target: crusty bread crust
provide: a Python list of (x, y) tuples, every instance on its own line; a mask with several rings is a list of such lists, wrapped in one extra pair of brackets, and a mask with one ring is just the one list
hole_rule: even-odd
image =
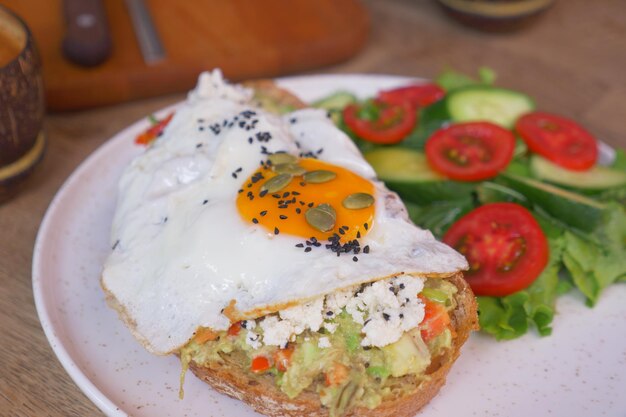
[[(190, 368), (195, 375), (209, 384), (218, 391), (244, 402), (260, 413), (273, 417), (326, 417), (330, 414), (327, 408), (322, 407), (318, 395), (312, 392), (304, 392), (294, 399), (290, 399), (275, 386), (273, 377), (250, 375), (233, 363), (228, 363), (228, 357), (221, 366), (205, 367), (191, 361)], [(471, 332), (478, 329), (477, 308), (474, 295), (460, 272), (447, 279), (459, 289), (456, 295), (457, 306), (451, 315), (451, 322), (455, 335), (451, 347), (440, 357), (435, 359), (427, 371), (428, 378), (419, 383), (412, 394), (396, 398), (385, 399), (376, 409), (356, 408), (350, 411), (346, 416), (377, 417), (408, 417), (413, 416), (438, 393), (439, 389), (444, 385), (447, 373), (458, 356), (463, 345)], [(414, 380), (409, 377), (403, 377), (401, 383), (415, 384)]]

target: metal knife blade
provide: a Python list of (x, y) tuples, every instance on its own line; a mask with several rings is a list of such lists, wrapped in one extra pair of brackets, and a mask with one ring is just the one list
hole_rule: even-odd
[(126, 0), (126, 5), (132, 21), (134, 29), (143, 57), (145, 63), (149, 65), (155, 64), (165, 59), (166, 53), (149, 11), (143, 0)]

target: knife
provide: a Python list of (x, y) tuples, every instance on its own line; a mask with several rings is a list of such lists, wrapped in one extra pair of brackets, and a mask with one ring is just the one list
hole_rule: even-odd
[(132, 21), (134, 29), (143, 57), (145, 63), (151, 65), (159, 62), (165, 59), (166, 53), (159, 36), (149, 11), (143, 0), (126, 0), (126, 5)]
[(62, 50), (66, 58), (79, 65), (88, 67), (97, 65), (103, 62), (110, 56), (112, 48), (111, 36), (104, 8), (101, 0), (63, 0), (62, 7), (67, 27), (62, 44)]

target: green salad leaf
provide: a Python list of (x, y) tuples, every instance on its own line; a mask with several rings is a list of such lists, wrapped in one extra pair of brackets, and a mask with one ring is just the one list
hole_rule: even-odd
[(469, 76), (451, 69), (446, 70), (439, 75), (435, 80), (438, 85), (445, 90), (448, 91), (459, 88), (474, 85), (490, 85), (494, 84), (496, 77), (496, 72), (487, 67), (480, 67), (478, 71), (478, 80)]

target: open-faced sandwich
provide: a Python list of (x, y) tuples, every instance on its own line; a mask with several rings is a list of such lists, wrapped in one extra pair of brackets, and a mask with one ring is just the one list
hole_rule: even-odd
[(304, 108), (278, 115), (275, 109), (305, 107), (293, 96), (269, 83), (252, 84), (250, 88), (226, 84), (218, 71), (202, 74), (197, 86), (154, 142), (126, 170), (120, 182), (117, 208), (112, 227), (112, 251), (105, 264), (101, 282), (109, 302), (139, 341), (153, 354), (179, 354), (182, 364), (219, 391), (242, 400), (261, 413), (273, 416), (412, 416), (437, 393), (469, 333), (477, 327), (475, 299), (460, 273), (469, 267), (462, 256), (410, 222), (399, 198), (382, 185), (350, 139), (333, 125), (324, 111)]

